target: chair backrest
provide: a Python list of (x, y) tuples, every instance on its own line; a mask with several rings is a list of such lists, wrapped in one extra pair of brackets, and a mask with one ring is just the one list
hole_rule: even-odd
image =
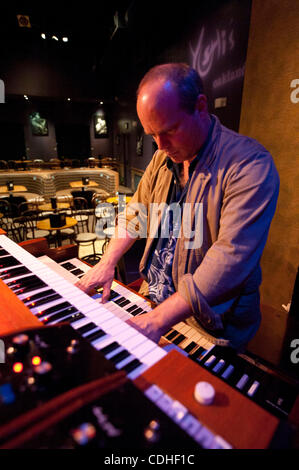
[(4, 223), (10, 222), (10, 219), (18, 215), (18, 209), (17, 205), (10, 202), (5, 198), (1, 198), (0, 201), (0, 213), (2, 214), (2, 218), (0, 219), (0, 223), (1, 221)]
[(17, 166), (14, 160), (8, 160), (8, 163), (7, 161), (9, 169), (14, 169), (14, 171), (17, 167)]
[(73, 210), (77, 212), (87, 211), (88, 209), (88, 201), (83, 197), (73, 197), (72, 206)]
[(71, 163), (72, 168), (80, 168), (81, 164), (81, 161), (78, 159), (72, 159), (72, 165)]
[(74, 190), (70, 192), (73, 198), (83, 197), (87, 202), (89, 208), (92, 208), (92, 198), (95, 192), (96, 191), (90, 190), (84, 190), (84, 192), (80, 190)]
[(27, 230), (27, 218), (23, 216), (19, 217), (17, 217), (12, 220), (10, 227), (10, 233), (13, 239), (16, 243), (19, 243), (25, 240), (26, 240)]
[(0, 160), (0, 169), (3, 170), (8, 170), (9, 168), (8, 162), (4, 160)]

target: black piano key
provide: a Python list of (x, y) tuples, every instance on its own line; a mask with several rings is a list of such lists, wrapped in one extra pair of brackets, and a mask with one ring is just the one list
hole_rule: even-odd
[(125, 297), (121, 296), (123, 297), (117, 298), (119, 299), (114, 300), (114, 303), (118, 304), (118, 305), (122, 302), (126, 300)]
[(184, 351), (188, 353), (192, 351), (197, 345), (197, 343), (193, 341), (190, 341), (192, 342), (188, 344), (184, 349)]
[(123, 360), (129, 356), (130, 356), (131, 353), (125, 349), (123, 350), (111, 358), (110, 359), (115, 365)]
[(95, 323), (91, 322), (82, 326), (77, 329), (78, 332), (83, 335), (85, 333), (86, 333), (91, 330), (97, 327), (97, 325)]
[(71, 304), (68, 302), (66, 301), (59, 304), (57, 304), (42, 311), (37, 314), (38, 317), (47, 316), (53, 313), (55, 313), (68, 307), (71, 307)]
[(5, 256), (10, 254), (5, 250), (5, 249), (1, 248), (0, 251), (0, 256)]
[(47, 289), (49, 290), (45, 290), (31, 296), (26, 297), (21, 300), (26, 304), (29, 302), (33, 302), (34, 301), (50, 295), (55, 294), (55, 291), (52, 289)]
[(64, 320), (65, 321), (69, 321), (67, 322), (72, 323), (84, 318), (85, 318), (85, 316), (82, 312), (78, 312), (71, 315), (71, 316)]
[(3, 280), (9, 279), (17, 276), (30, 273), (29, 269), (24, 266), (19, 266), (21, 267), (14, 268), (7, 270), (2, 271), (0, 274), (0, 278)]
[(140, 308), (135, 304), (131, 306), (127, 309), (125, 310), (130, 313), (134, 310), (138, 308)]
[(47, 287), (47, 285), (42, 281), (34, 283), (31, 285), (20, 288), (14, 289), (12, 289), (17, 296), (24, 293), (29, 293), (33, 291), (35, 291), (44, 287)]
[(179, 334), (178, 331), (174, 330), (173, 329), (170, 333), (166, 333), (168, 334), (164, 337), (167, 338), (170, 342), (173, 339)]
[(40, 280), (37, 276), (33, 275), (32, 275), (20, 279), (11, 281), (7, 283), (7, 286), (10, 287), (16, 287), (14, 286), (24, 287), (28, 285), (36, 282), (40, 282)]
[(100, 349), (100, 350), (104, 355), (109, 353), (118, 348), (119, 346), (120, 348), (120, 344), (119, 343), (114, 341), (115, 342), (113, 342), (106, 346)]
[(83, 271), (79, 268), (72, 270), (71, 273), (76, 276), (81, 275), (79, 274), (84, 274), (84, 271)]
[(205, 351), (206, 353), (206, 349), (202, 348), (204, 347), (199, 346), (198, 349), (191, 354), (190, 357), (191, 358), (195, 360), (200, 359), (200, 358)]
[(106, 335), (107, 333), (100, 329), (95, 332), (89, 334), (85, 336), (86, 339), (91, 342), (95, 341), (95, 340), (100, 338)]
[(31, 302), (28, 304), (27, 305), (29, 309), (32, 308), (38, 307), (45, 304), (52, 302), (61, 298), (62, 298), (58, 293), (45, 297), (33, 302)]
[(131, 314), (131, 315), (135, 316), (139, 314), (140, 313), (145, 313), (142, 308), (138, 307), (138, 308), (130, 312)]
[(28, 293), (34, 291), (35, 291), (44, 287), (46, 287), (47, 286), (43, 283), (39, 282), (35, 283), (34, 283), (28, 286), (24, 286), (20, 287), (18, 286), (14, 287), (10, 287), (10, 288), (17, 296), (24, 293)]
[[(115, 298), (120, 296), (120, 294), (119, 294), (113, 290), (111, 288), (110, 293), (108, 300), (109, 301), (113, 300)], [(97, 287), (99, 288), (96, 288), (97, 293), (102, 294), (103, 292), (103, 288), (101, 287)]]
[(137, 359), (134, 359), (126, 365), (120, 369), (126, 371), (128, 373), (132, 372), (135, 369), (141, 365), (143, 364)]
[(179, 345), (185, 338), (186, 340), (186, 336), (182, 335), (184, 334), (179, 334), (179, 336), (174, 339), (173, 342), (174, 344)]
[(116, 292), (117, 291), (111, 290), (110, 293), (109, 300), (112, 300), (117, 297), (121, 295)]
[(13, 292), (15, 292), (17, 296), (19, 293), (33, 291), (31, 290), (36, 290), (43, 287), (47, 287), (47, 286), (44, 282), (40, 280), (35, 280), (37, 281), (34, 281), (25, 285), (16, 284), (16, 285), (9, 286)]
[(0, 259), (0, 269), (12, 266), (16, 266), (21, 265), (21, 262), (17, 260), (17, 259), (12, 256), (5, 256), (1, 258)]
[(69, 271), (76, 268), (77, 267), (73, 264), (69, 262), (64, 262), (66, 263), (61, 264), (62, 267)]
[(64, 309), (56, 313), (46, 316), (42, 319), (42, 322), (45, 324), (51, 323), (57, 320), (64, 319), (64, 317), (73, 315), (77, 313), (79, 313), (76, 309), (75, 307), (69, 307), (71, 308)]
[(120, 306), (121, 308), (122, 306), (122, 308), (131, 303), (128, 299), (125, 299), (125, 300), (117, 304)]

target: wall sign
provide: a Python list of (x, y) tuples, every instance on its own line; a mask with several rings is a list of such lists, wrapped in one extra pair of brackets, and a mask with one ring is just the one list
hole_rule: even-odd
[[(189, 61), (191, 66), (197, 70), (203, 81), (204, 91), (208, 98), (210, 112), (217, 114), (225, 125), (233, 129), (238, 130), (246, 58), (249, 29), (251, 1), (246, 0), (242, 2), (231, 2), (217, 11), (217, 15), (211, 15), (200, 22), (189, 43)], [(220, 97), (225, 98), (226, 105), (220, 107), (215, 105)]]

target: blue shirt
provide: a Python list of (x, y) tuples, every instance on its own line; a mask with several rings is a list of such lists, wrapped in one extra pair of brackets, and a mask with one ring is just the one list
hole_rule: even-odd
[[(167, 163), (168, 168), (172, 171), (173, 175), (172, 181), (169, 192), (167, 203), (167, 208), (161, 219), (161, 223), (146, 267), (146, 275), (149, 287), (149, 296), (152, 301), (158, 304), (162, 302), (175, 292), (172, 276), (172, 266), (175, 248), (180, 227), (181, 221), (182, 206), (186, 196), (191, 175), (200, 157), (201, 151), (191, 163), (189, 167), (189, 178), (184, 188), (180, 187), (180, 164), (173, 163), (169, 157)], [(177, 205), (179, 205), (179, 211), (172, 210)], [(172, 208), (168, 207), (172, 204)]]
[(149, 296), (152, 301), (158, 304), (164, 301), (175, 292), (172, 276), (172, 267), (174, 254), (182, 217), (178, 218), (173, 210), (169, 210), (169, 205), (179, 205), (181, 210), (176, 213), (182, 215), (183, 206), (186, 196), (192, 174), (197, 164), (203, 153), (212, 133), (215, 123), (213, 119), (207, 138), (197, 155), (191, 162), (189, 166), (189, 178), (183, 189), (180, 185), (180, 171), (183, 164), (177, 164), (167, 157), (167, 166), (172, 171), (173, 176), (167, 200), (168, 208), (162, 217), (160, 226), (147, 263), (145, 274), (147, 278), (149, 289)]

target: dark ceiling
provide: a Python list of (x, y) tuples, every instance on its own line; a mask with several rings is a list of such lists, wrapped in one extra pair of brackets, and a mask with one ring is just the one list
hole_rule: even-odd
[[(150, 2), (139, 0), (108, 0), (100, 2), (66, 2), (62, 1), (32, 2), (10, 2), (9, 6), (1, 8), (0, 23), (0, 44), (3, 62), (14, 57), (22, 62), (23, 57), (34, 57), (38, 60), (47, 56), (51, 60), (57, 60), (58, 68), (66, 64), (72, 64), (73, 73), (84, 73), (87, 79), (94, 82), (104, 95), (109, 96), (117, 94), (132, 95), (139, 80), (148, 68), (152, 66), (166, 49), (174, 43), (180, 41), (206, 11), (226, 2), (222, 0), (199, 0), (195, 3), (186, 1), (184, 5), (168, 0), (154, 0)], [(31, 28), (19, 27), (17, 18), (18, 14), (29, 15)], [(70, 40), (63, 44), (61, 40), (61, 36), (67, 36)], [(41, 33), (48, 35), (46, 40), (41, 39)], [(58, 42), (50, 38), (55, 35), (59, 38)]]

